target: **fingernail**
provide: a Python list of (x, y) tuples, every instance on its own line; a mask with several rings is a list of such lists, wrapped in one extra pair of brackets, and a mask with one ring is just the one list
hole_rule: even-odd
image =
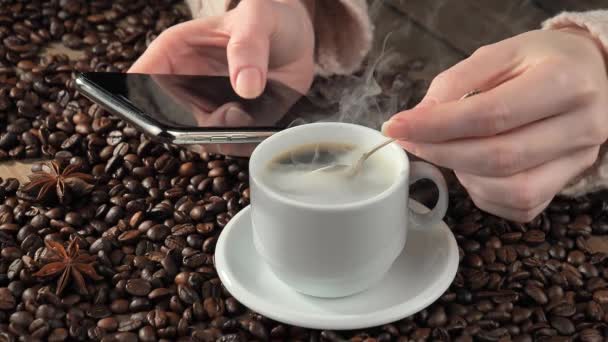
[(382, 134), (388, 137), (396, 138), (401, 139), (406, 139), (408, 136), (408, 128), (406, 120), (402, 118), (392, 118), (382, 124), (381, 130)]
[(241, 126), (242, 127), (251, 125), (253, 122), (253, 118), (249, 114), (237, 107), (231, 107), (227, 109), (224, 117), (225, 125), (231, 127), (237, 127)]
[(386, 136), (388, 136), (387, 131), (390, 124), (390, 120), (388, 120), (383, 123), (381, 127), (381, 133)]
[(241, 70), (237, 76), (236, 81), (236, 89), (240, 96), (247, 98), (254, 98), (260, 95), (263, 89), (261, 72), (256, 68), (252, 67), (248, 67)]

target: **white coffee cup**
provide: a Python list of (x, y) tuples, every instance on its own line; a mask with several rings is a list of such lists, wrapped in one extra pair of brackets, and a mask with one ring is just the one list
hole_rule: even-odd
[[(441, 172), (435, 167), (423, 162), (410, 163), (407, 155), (401, 147), (394, 143), (376, 152), (392, 159), (400, 171), (393, 184), (379, 195), (359, 202), (332, 205), (303, 203), (287, 197), (275, 191), (263, 182), (263, 173), (272, 159), (292, 148), (311, 143), (351, 143), (370, 147), (388, 139), (379, 132), (363, 126), (343, 123), (315, 123), (293, 127), (272, 135), (257, 146), (250, 159), (250, 179), (251, 215), (255, 247), (259, 255), (281, 281), (300, 293), (318, 297), (343, 297), (363, 291), (380, 281), (404, 248), (410, 223), (423, 228), (441, 221), (446, 212), (448, 204), (447, 186)], [(409, 199), (409, 184), (424, 178), (432, 180), (439, 189), (439, 197), (435, 208), (423, 215), (413, 212), (407, 208)]]

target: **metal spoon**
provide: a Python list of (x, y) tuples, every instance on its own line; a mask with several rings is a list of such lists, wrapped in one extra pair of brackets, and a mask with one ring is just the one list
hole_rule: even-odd
[[(363, 153), (361, 157), (357, 161), (354, 165), (340, 164), (334, 164), (322, 167), (311, 171), (311, 173), (322, 172), (344, 172), (348, 176), (354, 176), (359, 172), (363, 165), (364, 161), (368, 159), (371, 155), (383, 147), (393, 142), (398, 139), (392, 138), (387, 140), (376, 146), (367, 152)], [(481, 91), (477, 90), (473, 90), (460, 98), (460, 100), (479, 94)]]
[(361, 157), (357, 161), (354, 165), (340, 164), (335, 164), (322, 167), (312, 171), (311, 173), (320, 172), (339, 172), (343, 171), (347, 176), (353, 176), (359, 172), (363, 165), (364, 161), (370, 157), (374, 153), (383, 147), (395, 141), (395, 137), (390, 139), (376, 146), (367, 152), (363, 153)]

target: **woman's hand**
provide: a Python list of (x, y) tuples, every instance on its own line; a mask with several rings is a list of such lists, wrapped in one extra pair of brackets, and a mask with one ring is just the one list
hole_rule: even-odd
[[(133, 73), (202, 75), (229, 75), (234, 90), (243, 98), (252, 99), (261, 95), (268, 79), (276, 80), (303, 94), (307, 92), (313, 80), (314, 56), (314, 29), (313, 31), (311, 0), (248, 0), (242, 2), (234, 9), (220, 16), (193, 20), (171, 27), (156, 38), (141, 57), (136, 61), (129, 71)], [(237, 144), (203, 145), (205, 151), (236, 155), (246, 155), (251, 152), (253, 146), (244, 146)], [(248, 117), (245, 112), (231, 118), (242, 119), (242, 126), (257, 121)], [(232, 122), (233, 127), (239, 124)], [(200, 121), (207, 119), (196, 118)]]
[(128, 72), (141, 73), (204, 75), (224, 75), (229, 73), (234, 88), (239, 95), (245, 98), (255, 98), (263, 92), (267, 77), (280, 81), (305, 94), (311, 84), (313, 76), (314, 33), (310, 14), (302, 0), (249, 0), (242, 2), (234, 9), (220, 16), (193, 20), (171, 27), (156, 38), (141, 57), (134, 64)]
[[(592, 165), (597, 160), (599, 148), (608, 138), (608, 81), (605, 59), (600, 45), (585, 31), (577, 29), (565, 29), (557, 31), (532, 31), (479, 49), (472, 56), (439, 75), (432, 83), (426, 96), (417, 107), (394, 116), (382, 127), (385, 134), (399, 139), (402, 146), (411, 153), (441, 166), (453, 169), (479, 208), (496, 215), (518, 221), (529, 221), (539, 214), (567, 183)], [(460, 97), (475, 89), (482, 90), (481, 94), (459, 101)]]

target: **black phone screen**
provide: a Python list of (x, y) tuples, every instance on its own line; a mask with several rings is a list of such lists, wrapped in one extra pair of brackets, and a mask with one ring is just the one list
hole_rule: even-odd
[(262, 95), (254, 99), (244, 99), (236, 94), (227, 76), (179, 75), (123, 73), (83, 73), (82, 76), (97, 88), (142, 115), (166, 128), (181, 130), (199, 128), (207, 130), (220, 129), (282, 129), (290, 125), (301, 117), (295, 112), (291, 110), (304, 96), (291, 88), (278, 82), (269, 80)]

